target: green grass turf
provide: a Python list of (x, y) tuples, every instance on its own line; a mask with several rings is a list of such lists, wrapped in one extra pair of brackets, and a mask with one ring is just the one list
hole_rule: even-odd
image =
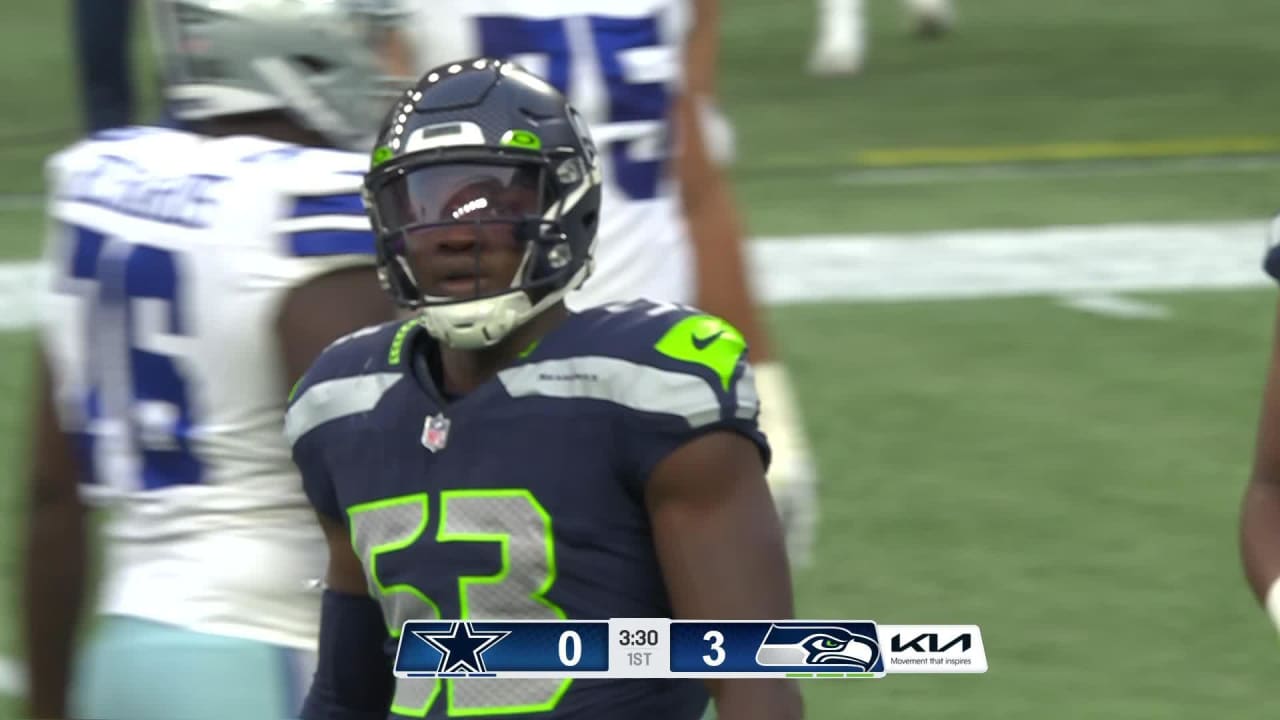
[[(992, 670), (979, 677), (892, 677), (878, 682), (830, 681), (805, 684), (812, 717), (981, 718), (1257, 718), (1274, 716), (1273, 683), (1280, 659), (1273, 635), (1243, 588), (1234, 545), (1236, 507), (1247, 466), (1273, 301), (1269, 293), (1241, 292), (1159, 297), (1175, 312), (1168, 321), (1123, 321), (1079, 314), (1040, 300), (787, 308), (773, 315), (802, 398), (825, 478), (819, 566), (797, 577), (802, 615), (902, 622), (981, 623)], [(1264, 216), (1274, 209), (1280, 171), (1269, 167), (1181, 169), (1152, 160), (1151, 171), (981, 180), (960, 174), (910, 185), (838, 183), (870, 149), (1273, 136), (1280, 105), (1271, 70), (1280, 6), (1268, 0), (1087, 0), (1049, 5), (1012, 0), (961, 2), (961, 33), (934, 45), (905, 37), (895, 0), (872, 0), (876, 28), (868, 74), (852, 80), (818, 80), (802, 73), (812, 26), (811, 5), (742, 0), (724, 5), (723, 101), (738, 125), (740, 158), (733, 174), (754, 231), (771, 234)], [(0, 7), (0, 80), (11, 94), (0, 117), (0, 193), (41, 191), (40, 161), (72, 136), (79, 121), (67, 59), (65, 3), (21, 3)], [(14, 618), (14, 572), (19, 528), (29, 337), (0, 335), (0, 380), (10, 399), (0, 412), (0, 509), (0, 618)], [(30, 257), (39, 243), (40, 215), (28, 208), (0, 211), (0, 258)], [(0, 651), (17, 652), (16, 623), (0, 621)]]
[(1235, 549), (1237, 506), (1247, 471), (1274, 302), (1271, 292), (1239, 292), (1158, 297), (1175, 313), (1168, 321), (1128, 321), (1081, 314), (1038, 300), (817, 307), (779, 311), (775, 317), (797, 377), (824, 476), (824, 511), (818, 567), (799, 576), (801, 616), (867, 617), (890, 623), (979, 623), (992, 669), (984, 676), (893, 677), (868, 685), (814, 683), (805, 689), (816, 718), (886, 715), (897, 718), (1140, 717), (1147, 718), (1268, 717), (1280, 659), (1273, 633), (1245, 589)]

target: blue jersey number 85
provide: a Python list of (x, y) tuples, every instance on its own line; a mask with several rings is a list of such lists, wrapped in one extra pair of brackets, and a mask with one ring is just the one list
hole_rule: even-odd
[(590, 35), (590, 48), (599, 71), (598, 83), (605, 96), (605, 124), (627, 123), (636, 135), (658, 146), (642, 151), (637, 140), (595, 138), (608, 158), (613, 177), (623, 194), (634, 201), (655, 198), (665, 167), (664, 159), (669, 145), (668, 118), (670, 99), (666, 82), (630, 82), (625, 63), (628, 52), (660, 48), (662, 44), (658, 18), (652, 17), (619, 17), (597, 16), (548, 19), (490, 16), (477, 18), (481, 50), (486, 56), (506, 58), (523, 55), (537, 55), (545, 59), (544, 78), (572, 100), (579, 90), (573, 86), (574, 80), (584, 80), (575, 71), (574, 63), (585, 63), (586, 43), (571, 43), (571, 33), (582, 28), (581, 36)]

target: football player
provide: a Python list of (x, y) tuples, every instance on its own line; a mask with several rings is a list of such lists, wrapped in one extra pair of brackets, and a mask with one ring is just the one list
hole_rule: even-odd
[[(395, 317), (374, 271), (373, 238), (358, 190), (372, 139), (391, 89), (379, 94), (386, 71), (359, 29), (367, 24), (336, 6), (268, 1), (159, 0), (156, 26), (168, 106), (185, 128), (129, 127), (89, 137), (50, 158), (46, 260), (52, 269), (38, 365), (24, 596), (32, 717), (55, 718), (65, 715), (79, 610), (86, 595), (87, 545), (102, 549), (103, 565), (95, 629), (76, 666), (71, 703), (76, 716), (127, 720), (277, 720), (297, 714), (314, 659), (325, 551), (281, 431), (288, 390), (324, 346), (354, 329)], [(87, 498), (103, 500), (110, 512), (99, 533), (91, 532), (77, 483)]]
[[(1251, 477), (1245, 494), (1240, 525), (1240, 542), (1246, 578), (1276, 629), (1280, 632), (1280, 307), (1278, 307), (1272, 353), (1256, 436), (1256, 446)], [(1264, 263), (1265, 272), (1280, 282), (1280, 215), (1271, 224), (1271, 246)]]
[(394, 0), (418, 11), (422, 19), (411, 24), (420, 71), (459, 57), (485, 56), (512, 59), (561, 90), (586, 120), (600, 149), (603, 177), (603, 204), (609, 210), (601, 219), (597, 272), (567, 299), (573, 309), (642, 298), (663, 302), (693, 304), (734, 324), (751, 343), (763, 410), (760, 422), (775, 452), (769, 479), (784, 520), (793, 563), (807, 564), (816, 532), (816, 477), (801, 414), (796, 408), (788, 373), (773, 351), (748, 281), (742, 223), (721, 166), (733, 156), (731, 128), (716, 109), (715, 92), (719, 46), (719, 0), (612, 0), (606, 3), (567, 0)]
[[(864, 64), (867, 47), (868, 28), (865, 0), (817, 0), (817, 33), (810, 57), (810, 72), (819, 75), (850, 75), (858, 73)], [(954, 23), (955, 12), (951, 0), (904, 0), (903, 4), (916, 34), (922, 37), (937, 37), (948, 31)]]
[[(783, 536), (764, 475), (770, 449), (756, 422), (759, 404), (743, 336), (726, 321), (685, 307), (641, 301), (570, 312), (563, 299), (591, 273), (597, 227), (603, 223), (601, 158), (583, 120), (550, 84), (505, 61), (477, 58), (432, 69), (392, 108), (382, 128), (365, 183), (384, 285), (413, 318), (352, 334), (325, 350), (303, 378), (290, 404), (285, 426), (308, 494), (329, 540), (330, 558), (323, 604), (318, 669), (303, 714), (308, 720), (523, 715), (545, 718), (698, 719), (708, 703), (707, 686), (691, 680), (593, 680), (393, 679), (390, 662), (405, 620), (441, 618), (551, 619), (628, 617), (785, 618), (792, 616), (791, 586)], [(798, 718), (801, 700), (789, 681), (727, 681), (708, 684), (722, 718)]]

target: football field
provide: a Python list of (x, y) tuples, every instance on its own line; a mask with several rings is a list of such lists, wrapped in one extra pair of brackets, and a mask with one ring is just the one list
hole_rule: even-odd
[[(854, 79), (815, 79), (803, 74), (812, 21), (810, 3), (726, 2), (721, 90), (738, 132), (734, 180), (754, 236), (758, 285), (770, 302), (771, 326), (796, 383), (822, 475), (822, 526), (815, 564), (796, 573), (800, 616), (905, 623), (976, 623), (982, 627), (991, 671), (979, 676), (892, 676), (880, 681), (812, 681), (804, 686), (810, 718), (1268, 718), (1276, 716), (1280, 645), (1244, 586), (1236, 550), (1236, 515), (1248, 467), (1277, 297), (1259, 270), (1267, 220), (1280, 205), (1280, 99), (1273, 80), (1280, 7), (1271, 0), (1080, 0), (1052, 5), (1014, 0), (960, 0), (960, 33), (937, 44), (907, 37), (896, 0), (872, 0), (874, 37), (867, 73)], [(11, 94), (0, 117), (0, 385), (10, 400), (0, 412), (0, 549), (0, 654), (18, 659), (17, 576), (30, 361), (30, 265), (39, 245), (40, 158), (75, 134), (62, 3), (0, 8), (0, 71)], [(0, 688), (13, 679), (0, 664)]]

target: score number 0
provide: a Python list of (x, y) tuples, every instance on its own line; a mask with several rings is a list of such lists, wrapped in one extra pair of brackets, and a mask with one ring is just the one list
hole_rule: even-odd
[(710, 630), (704, 634), (703, 640), (710, 643), (710, 653), (702, 655), (702, 659), (709, 667), (715, 667), (721, 665), (725, 659), (725, 653), (723, 648), (724, 636), (719, 630)]
[(561, 664), (566, 667), (573, 667), (577, 665), (581, 658), (582, 643), (580, 635), (575, 630), (567, 630), (560, 634), (558, 645), (558, 658)]

